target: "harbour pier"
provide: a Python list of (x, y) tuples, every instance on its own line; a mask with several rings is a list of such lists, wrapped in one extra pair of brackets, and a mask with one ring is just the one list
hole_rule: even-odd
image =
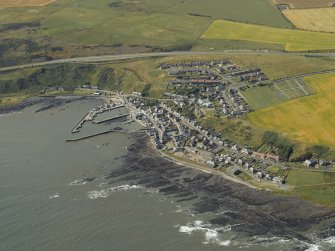
[(94, 123), (98, 124), (114, 120), (120, 118), (126, 117), (132, 114), (128, 113), (127, 114), (123, 114), (109, 118), (98, 121), (94, 121)]

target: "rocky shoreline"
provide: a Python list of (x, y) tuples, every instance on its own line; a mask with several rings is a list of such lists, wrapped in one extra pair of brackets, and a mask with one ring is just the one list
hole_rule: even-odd
[(26, 108), (39, 104), (42, 105), (40, 106), (42, 107), (35, 111), (36, 113), (51, 109), (57, 107), (58, 107), (66, 103), (70, 103), (75, 101), (93, 98), (95, 99), (96, 97), (74, 96), (55, 96), (57, 97), (52, 96), (48, 97), (46, 96), (34, 96), (36, 97), (31, 97), (24, 100), (18, 104), (10, 106), (8, 106), (0, 108), (0, 115), (1, 115), (19, 112)]
[[(161, 194), (170, 197), (176, 202), (182, 202), (187, 201), (192, 204), (191, 210), (196, 214), (211, 213), (215, 216), (208, 222), (219, 227), (233, 224), (233, 231), (246, 238), (257, 236), (274, 236), (292, 240), (295, 239), (307, 244), (313, 243), (313, 239), (308, 233), (312, 228), (317, 234), (316, 238), (327, 238), (335, 235), (335, 211), (330, 209), (315, 205), (297, 198), (280, 196), (276, 196), (269, 192), (261, 191), (227, 180), (218, 175), (206, 173), (187, 167), (179, 165), (159, 156), (150, 146), (148, 138), (136, 138), (135, 143), (128, 148), (128, 154), (123, 158), (124, 166), (112, 172), (105, 178), (112, 183), (116, 180), (129, 182), (158, 190)], [(305, 250), (304, 246), (296, 250)]]

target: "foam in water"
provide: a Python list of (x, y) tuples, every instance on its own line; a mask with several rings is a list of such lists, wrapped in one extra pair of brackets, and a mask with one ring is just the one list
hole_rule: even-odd
[(19, 114), (23, 112), (22, 111), (18, 111), (16, 112), (17, 111), (13, 112), (5, 113), (0, 114), (0, 117), (10, 116), (15, 114)]
[(76, 180), (72, 181), (70, 184), (69, 182), (69, 186), (79, 185), (83, 185), (87, 184), (87, 181), (85, 180)]
[(311, 244), (306, 243), (306, 245), (309, 247), (304, 251), (317, 251), (326, 249), (327, 250), (333, 250), (335, 246), (335, 236), (332, 236), (324, 239), (320, 239), (314, 240), (315, 242)]
[(223, 227), (214, 227), (210, 224), (209, 223), (205, 223), (200, 220), (196, 220), (198, 221), (194, 221), (192, 224), (188, 224), (185, 226), (176, 226), (179, 227), (179, 232), (184, 233), (191, 235), (194, 232), (202, 232), (204, 235), (205, 240), (203, 244), (215, 243), (221, 246), (228, 246), (232, 243), (231, 242), (230, 240), (222, 240), (219, 235), (219, 232), (224, 232), (231, 231), (232, 226), (228, 225)]
[(51, 199), (55, 198), (59, 198), (60, 197), (59, 193), (56, 193), (48, 197)]
[(190, 212), (192, 211), (188, 208), (183, 208), (182, 206), (178, 205), (176, 207), (176, 210), (173, 212), (178, 213), (187, 213), (192, 214)]
[(327, 243), (332, 244), (333, 247), (335, 247), (335, 236), (331, 236), (331, 237), (324, 239), (323, 241)]
[(320, 251), (319, 247), (320, 246), (316, 244), (312, 244), (306, 249), (304, 250), (307, 251)]
[[(277, 245), (280, 245), (281, 247), (288, 246), (294, 241), (281, 237), (273, 236), (275, 237), (266, 237), (254, 236), (243, 242), (244, 243), (239, 243), (240, 247), (241, 248), (245, 248), (258, 246), (269, 247)], [(299, 242), (298, 240), (294, 240), (298, 243), (297, 244), (298, 246)]]
[(111, 194), (114, 192), (121, 191), (126, 191), (136, 189), (141, 189), (144, 187), (137, 185), (129, 185), (125, 184), (127, 185), (122, 185), (105, 189), (98, 191), (97, 190), (91, 191), (88, 192), (88, 198), (91, 199), (106, 198)]

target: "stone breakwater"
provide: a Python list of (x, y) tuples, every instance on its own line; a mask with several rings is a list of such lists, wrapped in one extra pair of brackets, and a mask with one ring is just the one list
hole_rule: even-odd
[[(285, 240), (298, 242), (300, 244), (295, 246), (295, 250), (305, 250), (315, 244), (315, 240), (326, 240), (335, 236), (335, 211), (326, 208), (314, 205), (308, 202), (292, 197), (277, 196), (265, 191), (255, 190), (222, 178), (216, 175), (206, 173), (176, 164), (161, 157), (150, 146), (147, 138), (140, 138), (128, 149), (128, 153), (123, 159), (123, 167), (112, 171), (106, 178), (110, 183), (123, 181), (149, 188), (154, 188), (162, 194), (171, 198), (176, 202), (186, 202), (191, 203), (191, 209), (194, 214), (211, 214), (210, 224), (216, 228), (231, 226), (231, 230), (237, 234), (238, 238), (253, 239), (257, 236), (257, 242), (262, 237), (268, 241), (269, 236), (274, 239), (281, 238)], [(313, 228), (313, 235), (309, 234)]]

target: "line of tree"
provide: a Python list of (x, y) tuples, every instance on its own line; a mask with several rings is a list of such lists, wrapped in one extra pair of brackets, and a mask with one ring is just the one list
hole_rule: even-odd
[(290, 158), (293, 152), (293, 146), (286, 138), (282, 137), (277, 133), (270, 131), (266, 131), (263, 136), (262, 139), (263, 144), (267, 144), (273, 146), (278, 149), (278, 154), (281, 161), (289, 161)]

